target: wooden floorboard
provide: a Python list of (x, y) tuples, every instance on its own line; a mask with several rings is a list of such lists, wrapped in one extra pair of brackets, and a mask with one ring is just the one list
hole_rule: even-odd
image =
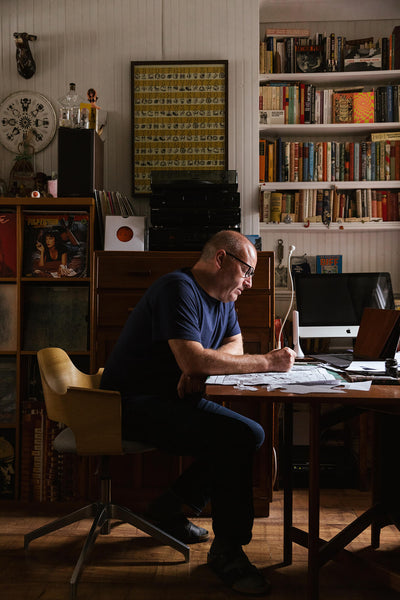
[[(109, 536), (99, 536), (90, 559), (79, 583), (77, 600), (203, 600), (233, 600), (239, 596), (225, 587), (206, 566), (206, 557), (211, 541), (191, 547), (191, 563), (184, 563), (180, 554), (169, 548), (163, 546), (128, 525), (114, 526)], [(46, 515), (41, 508), (36, 511), (15, 505), (2, 505), (0, 517), (0, 599), (5, 600), (69, 600), (69, 579), (89, 527), (89, 521), (79, 523), (32, 542), (27, 552), (23, 548), (23, 534), (51, 520), (55, 515)], [(275, 492), (270, 517), (256, 519), (252, 542), (245, 548), (248, 556), (272, 582), (271, 600), (299, 600), (305, 597), (307, 550), (295, 545), (292, 566), (282, 567), (282, 492)], [(326, 564), (321, 571), (320, 600), (392, 600), (400, 598), (400, 588), (396, 591), (389, 589), (368, 567), (336, 562)], [(352, 490), (322, 491), (321, 538), (329, 539), (368, 507), (369, 494)], [(395, 583), (400, 581), (400, 532), (391, 525), (382, 530), (380, 550), (370, 550), (370, 529), (366, 530), (347, 547), (358, 557), (378, 560), (382, 570), (388, 566), (396, 572)], [(295, 493), (294, 523), (307, 529), (307, 499), (305, 491), (298, 489)], [(210, 528), (210, 520), (205, 518), (193, 521)]]

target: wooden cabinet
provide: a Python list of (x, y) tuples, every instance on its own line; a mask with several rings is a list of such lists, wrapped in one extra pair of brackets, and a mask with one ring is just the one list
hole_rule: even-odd
[[(78, 470), (68, 458), (62, 459), (52, 449), (52, 440), (56, 432), (55, 425), (46, 419), (35, 353), (41, 348), (50, 345), (63, 347), (82, 368), (91, 370), (92, 327), (91, 320), (93, 257), (94, 203), (93, 198), (45, 198), (35, 199), (30, 198), (0, 198), (0, 454), (0, 461), (7, 460), (7, 476), (0, 476), (0, 498), (19, 499), (24, 501), (69, 500), (84, 492), (82, 487), (77, 485)], [(50, 250), (53, 243), (57, 245), (56, 257)], [(40, 260), (41, 246), (45, 258)]]
[[(129, 314), (148, 287), (162, 275), (177, 268), (193, 266), (200, 252), (110, 252), (100, 251), (95, 253), (95, 313), (96, 317), (95, 338), (96, 368), (103, 366)], [(272, 252), (259, 252), (257, 266), (252, 288), (240, 296), (236, 304), (246, 352), (257, 353), (270, 351), (274, 346), (274, 256)], [(159, 453), (153, 452), (141, 456), (127, 457), (114, 461), (113, 494), (116, 500), (125, 504), (145, 505), (149, 500), (164, 490), (179, 474), (188, 462), (187, 458), (170, 457)], [(267, 515), (272, 493), (273, 408), (256, 402), (252, 404), (235, 403), (228, 406), (254, 419), (263, 425), (266, 433), (266, 441), (257, 456), (254, 478), (255, 509), (258, 516)]]

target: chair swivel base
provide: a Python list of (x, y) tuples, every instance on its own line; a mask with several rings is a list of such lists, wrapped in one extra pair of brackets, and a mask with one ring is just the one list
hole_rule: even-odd
[(30, 542), (47, 534), (58, 530), (83, 519), (89, 518), (93, 519), (91, 527), (84, 544), (70, 580), (71, 600), (75, 600), (77, 591), (77, 584), (85, 563), (89, 555), (99, 533), (108, 534), (110, 530), (110, 520), (113, 519), (128, 523), (161, 542), (173, 548), (179, 552), (184, 556), (186, 563), (190, 558), (190, 548), (185, 544), (160, 529), (151, 523), (136, 514), (121, 506), (110, 503), (97, 502), (88, 505), (70, 514), (55, 520), (29, 533), (24, 536), (24, 548), (27, 549)]

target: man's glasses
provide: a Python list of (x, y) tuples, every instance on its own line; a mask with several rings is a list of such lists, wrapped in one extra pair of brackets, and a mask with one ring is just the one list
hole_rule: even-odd
[(242, 276), (246, 277), (244, 278), (253, 277), (255, 273), (255, 269), (250, 265), (231, 253), (226, 251), (226, 254), (239, 262), (247, 267), (247, 269)]

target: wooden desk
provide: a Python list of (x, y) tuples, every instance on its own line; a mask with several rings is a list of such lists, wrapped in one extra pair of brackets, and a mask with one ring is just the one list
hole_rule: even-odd
[[(373, 506), (329, 541), (321, 540), (319, 536), (320, 520), (320, 492), (319, 487), (321, 404), (330, 402), (347, 406), (355, 406), (365, 409), (372, 409), (386, 412), (400, 406), (400, 386), (390, 386), (372, 385), (369, 392), (347, 391), (342, 394), (320, 394), (296, 395), (276, 391), (270, 392), (260, 388), (256, 391), (237, 390), (230, 386), (220, 386), (208, 385), (207, 396), (210, 400), (221, 402), (222, 398), (231, 401), (245, 398), (249, 402), (263, 400), (268, 403), (284, 402), (284, 429), (283, 433), (284, 449), (283, 469), (284, 477), (284, 545), (283, 551), (284, 565), (292, 564), (292, 544), (296, 543), (308, 549), (308, 575), (307, 596), (308, 600), (317, 600), (319, 596), (319, 571), (322, 566), (344, 548), (371, 524), (373, 536), (375, 525), (383, 520), (384, 505), (375, 496)], [(309, 405), (309, 421), (310, 429), (309, 452), (308, 533), (293, 526), (292, 461), (293, 431), (293, 403), (304, 403)]]

